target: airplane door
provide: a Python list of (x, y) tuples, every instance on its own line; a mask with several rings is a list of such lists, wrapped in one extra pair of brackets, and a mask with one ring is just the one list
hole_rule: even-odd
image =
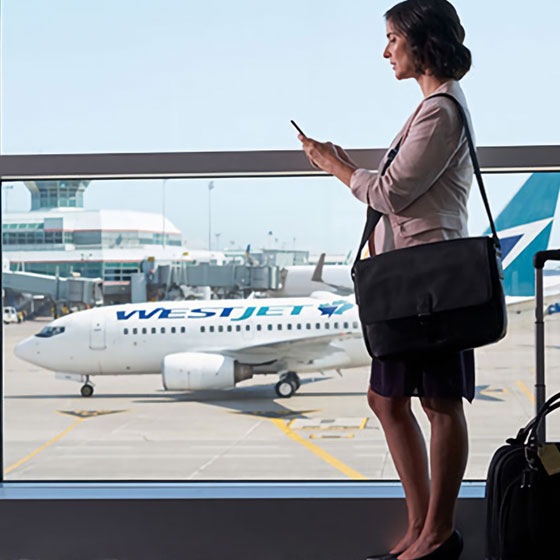
[(105, 327), (105, 322), (103, 318), (93, 319), (91, 324), (90, 337), (90, 348), (94, 350), (101, 350), (106, 348)]

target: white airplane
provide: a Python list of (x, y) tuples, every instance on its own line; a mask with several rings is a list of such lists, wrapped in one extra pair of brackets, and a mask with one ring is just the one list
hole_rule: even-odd
[[(280, 397), (290, 397), (300, 386), (299, 373), (364, 366), (370, 362), (362, 337), (354, 296), (343, 297), (327, 292), (315, 292), (314, 297), (234, 300), (210, 300), (199, 302), (162, 302), (104, 307), (76, 313), (53, 321), (39, 333), (18, 343), (14, 351), (21, 359), (83, 382), (82, 396), (91, 396), (94, 389), (89, 377), (96, 375), (109, 375), (162, 373), (164, 388), (171, 390), (226, 389), (256, 374), (275, 373), (281, 374), (275, 390)], [(497, 218), (496, 224), (502, 244), (504, 271), (504, 287), (512, 302), (528, 299), (534, 294), (533, 253), (547, 248), (560, 189), (560, 173), (533, 174)], [(327, 284), (336, 289), (341, 285)]]
[(370, 362), (362, 337), (357, 308), (353, 297), (341, 298), (328, 293), (317, 293), (307, 298), (211, 300), (202, 302), (163, 302), (109, 306), (79, 312), (54, 320), (37, 334), (18, 343), (13, 351), (19, 358), (84, 383), (81, 389), (82, 396), (91, 396), (94, 389), (89, 377), (96, 375), (146, 374), (161, 373), (165, 390), (228, 389), (256, 374), (279, 373), (281, 378), (276, 385), (276, 394), (281, 397), (290, 397), (300, 386), (299, 373), (364, 366)]

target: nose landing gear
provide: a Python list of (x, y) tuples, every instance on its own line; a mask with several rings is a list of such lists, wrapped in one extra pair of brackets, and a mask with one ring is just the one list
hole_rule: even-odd
[(301, 384), (299, 377), (296, 372), (287, 372), (280, 375), (280, 379), (275, 388), (276, 394), (281, 398), (288, 398), (292, 396), (299, 388)]
[(93, 384), (89, 381), (89, 375), (85, 376), (85, 382), (83, 386), (81, 387), (80, 392), (83, 397), (90, 397), (92, 396), (94, 392), (94, 388)]

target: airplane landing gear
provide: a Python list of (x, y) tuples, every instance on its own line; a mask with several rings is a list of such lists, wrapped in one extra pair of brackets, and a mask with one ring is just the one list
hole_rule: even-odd
[(85, 383), (81, 388), (80, 392), (83, 397), (90, 397), (94, 394), (94, 389), (93, 385), (89, 382), (89, 376), (86, 376)]
[(301, 384), (299, 377), (296, 372), (286, 372), (288, 373), (281, 374), (279, 382), (276, 384), (275, 389), (277, 395), (281, 398), (288, 398), (292, 396), (299, 388)]

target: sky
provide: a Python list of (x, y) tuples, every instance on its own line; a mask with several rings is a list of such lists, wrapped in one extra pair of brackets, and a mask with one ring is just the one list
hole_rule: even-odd
[[(388, 63), (381, 56), (385, 43), (384, 13), (393, 3), (380, 0), (285, 0), (278, 4), (253, 0), (191, 2), (175, 0), (1, 0), (1, 57), (0, 150), (2, 154), (298, 149), (300, 145), (288, 120), (295, 119), (308, 135), (350, 148), (379, 148), (387, 145), (422, 98), (414, 81), (395, 81)], [(461, 82), (467, 96), (479, 146), (560, 144), (557, 96), (560, 84), (559, 37), (560, 3), (552, 0), (525, 2), (518, 0), (455, 0), (455, 4), (467, 32), (465, 43), (473, 52), (473, 69)], [(272, 179), (217, 179), (212, 194), (212, 231), (219, 234), (220, 247), (271, 246), (343, 253), (355, 248), (365, 211), (344, 185), (331, 178)], [(165, 213), (181, 230), (192, 248), (208, 247), (208, 180), (171, 180), (166, 183)], [(85, 208), (126, 208), (159, 212), (163, 207), (163, 180), (144, 181), (93, 181), (85, 195)], [(527, 175), (485, 176), (491, 202), (497, 214)], [(21, 183), (2, 195), (10, 211), (29, 209), (29, 196)], [(480, 233), (487, 225), (474, 189), (470, 204), (471, 232)]]

